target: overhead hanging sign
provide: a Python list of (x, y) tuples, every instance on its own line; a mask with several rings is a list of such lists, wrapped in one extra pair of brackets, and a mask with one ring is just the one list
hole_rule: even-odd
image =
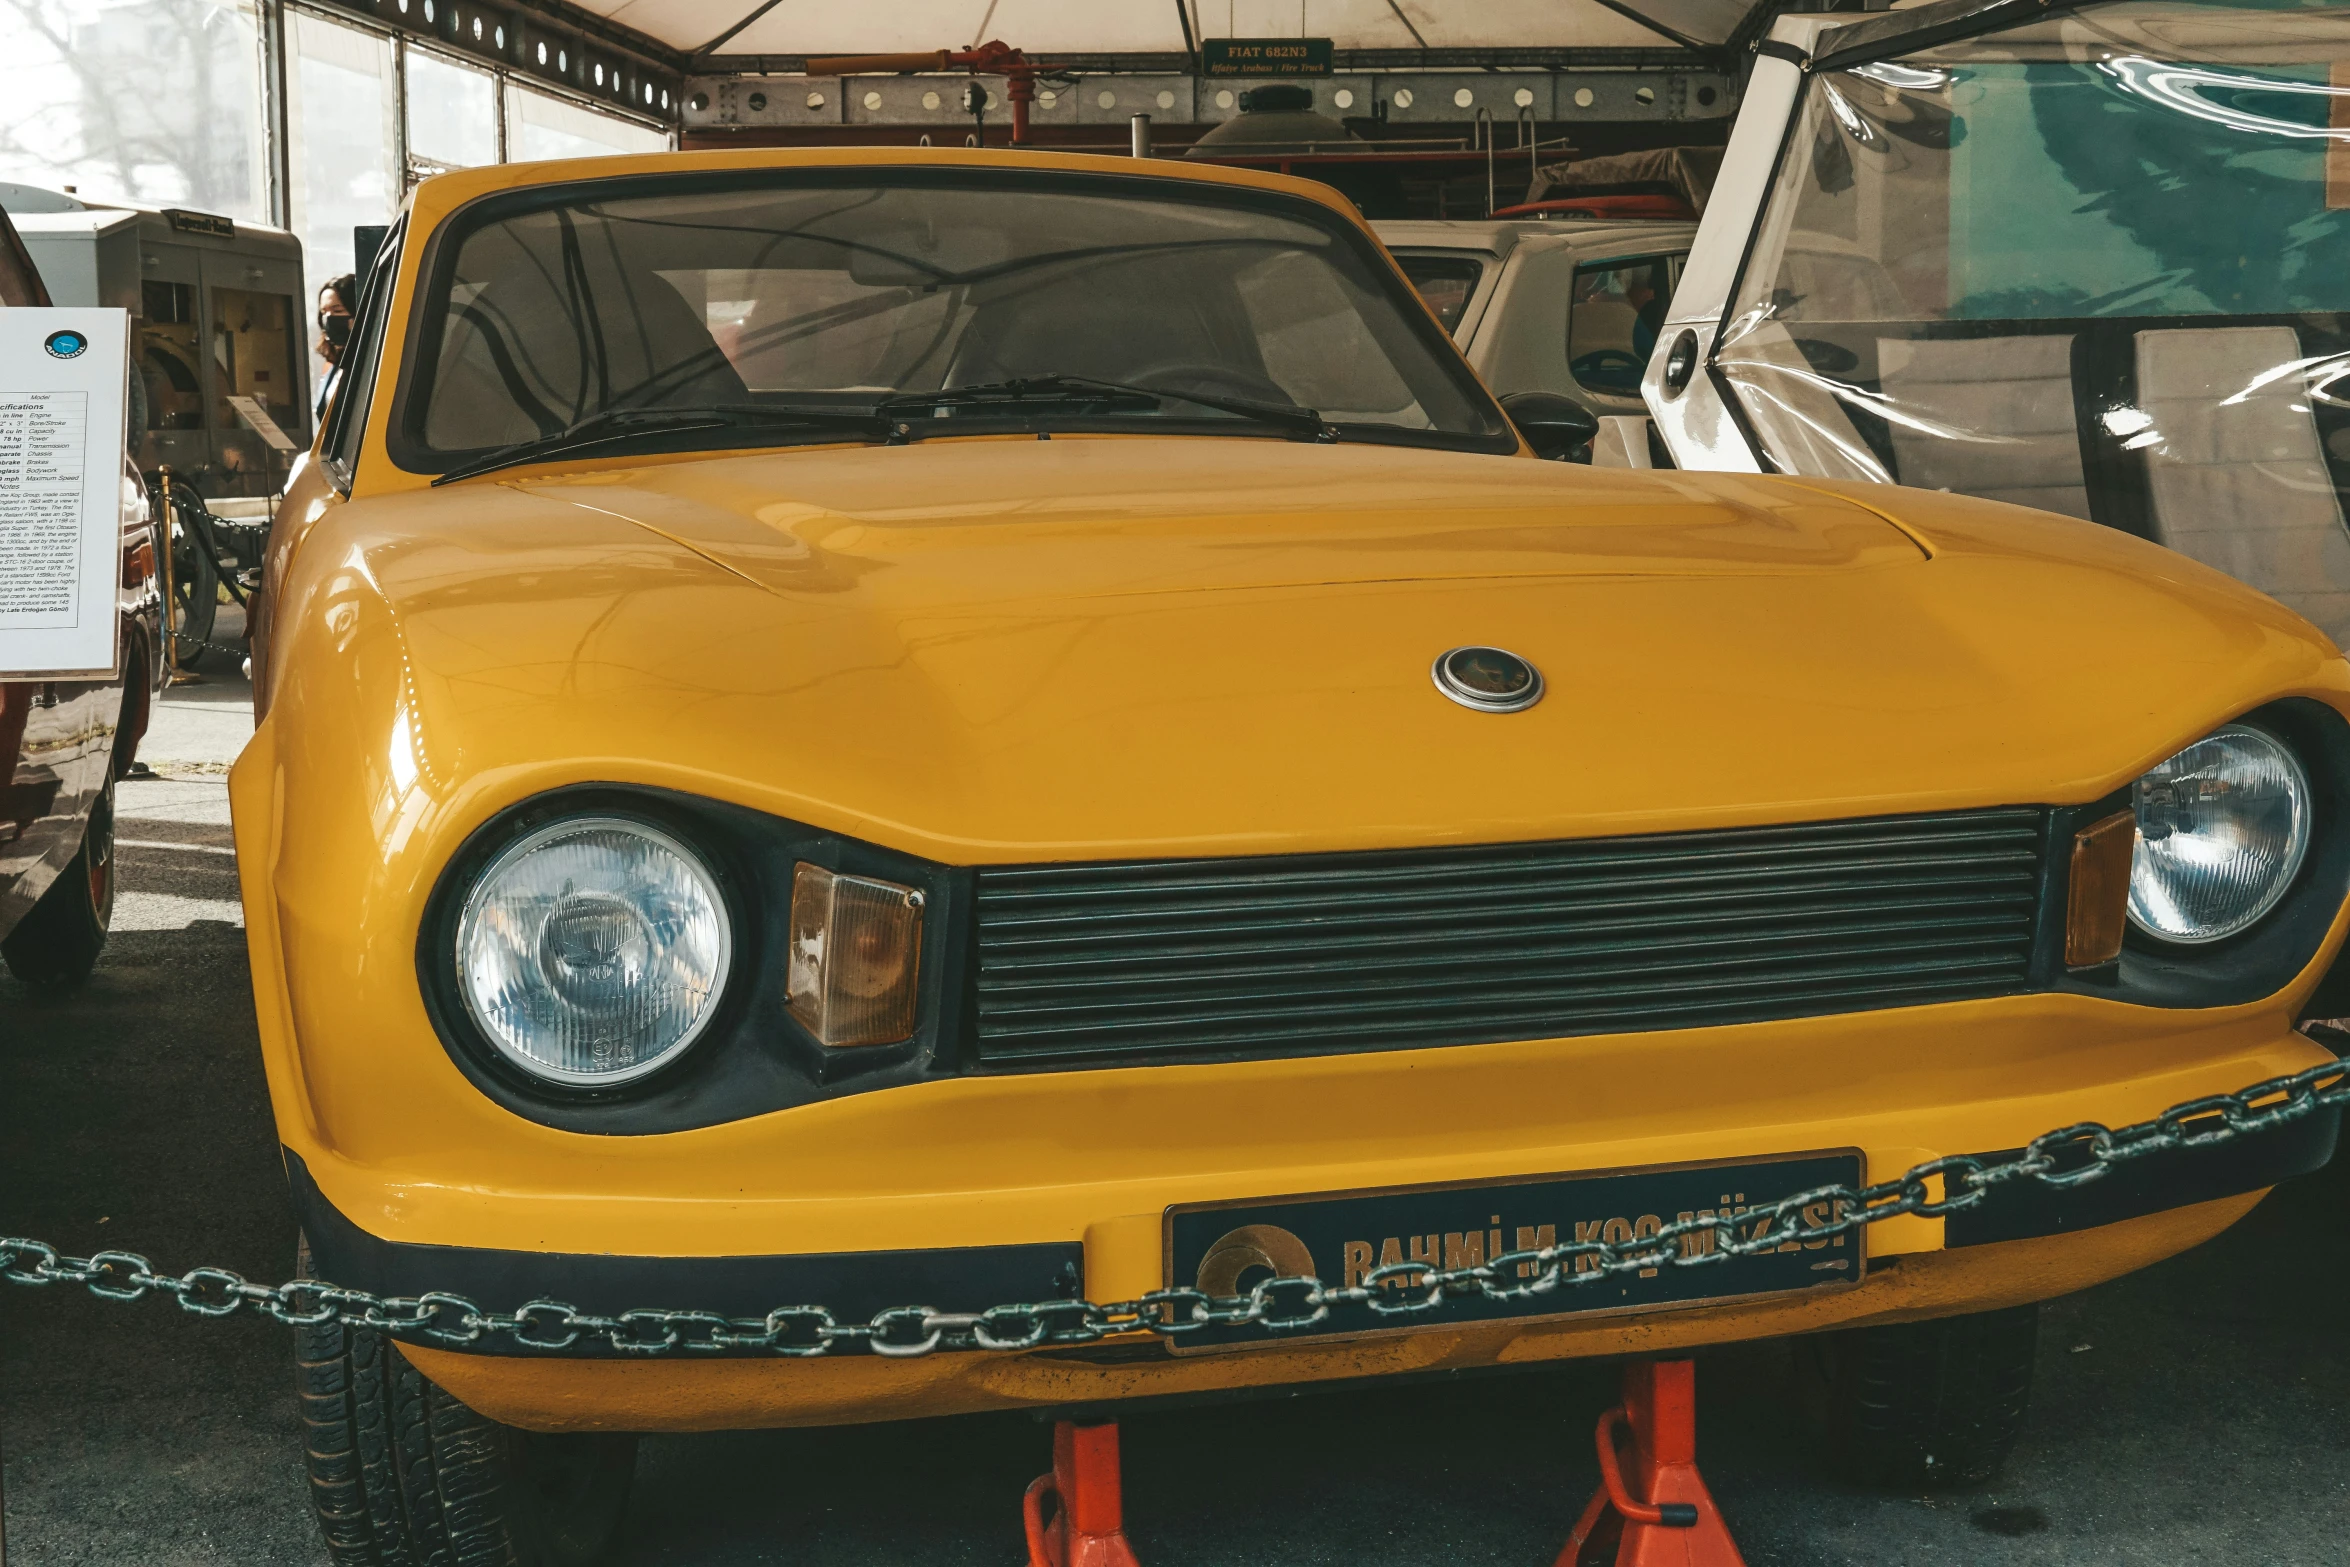
[(1270, 78), (1327, 77), (1333, 73), (1334, 46), (1331, 38), (1203, 39), (1200, 45), (1201, 72), (1208, 77), (1261, 77)]
[(128, 315), (118, 308), (0, 308), (0, 678), (112, 678), (118, 670), (117, 599), (121, 557)]
[(174, 232), (189, 233), (232, 239), (236, 238), (236, 229), (233, 220), (224, 216), (181, 209), (162, 209), (162, 214)]

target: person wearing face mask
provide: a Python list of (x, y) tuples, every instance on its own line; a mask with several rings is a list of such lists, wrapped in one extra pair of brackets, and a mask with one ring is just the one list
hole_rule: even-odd
[(320, 289), (317, 304), (318, 336), (314, 351), (328, 367), (327, 374), (321, 378), (315, 415), (322, 420), (332, 395), (342, 356), (350, 338), (357, 285), (356, 274), (346, 273), (327, 281)]

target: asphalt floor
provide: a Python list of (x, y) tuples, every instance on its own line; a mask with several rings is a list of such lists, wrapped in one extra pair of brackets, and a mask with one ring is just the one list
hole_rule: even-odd
[[(1800, 1424), (1785, 1345), (1739, 1345), (1700, 1359), (1700, 1443), (1706, 1473), (1753, 1567), (1823, 1564), (2350, 1564), (2350, 1161), (2277, 1191), (2240, 1225), (2192, 1253), (2045, 1308), (2033, 1421), (2003, 1478), (1980, 1491), (1930, 1495), (1865, 1493), (1828, 1479)], [(129, 1248), (175, 1270), (207, 1262), (273, 1281), (291, 1275), (293, 1237), (255, 1045), (222, 767), (250, 723), (238, 681), (221, 675), (172, 695), (148, 752), (163, 776), (124, 784), (119, 809), (123, 887), (115, 938), (88, 988), (52, 1001), (0, 979), (0, 1230), (72, 1249)], [(1367, 1561), (1548, 1567), (1596, 1477), (1590, 1431), (1613, 1386), (1608, 1369), (1586, 1366), (1141, 1415), (1124, 1422), (1129, 1533), (1146, 1567), (1258, 1567)], [(113, 1306), (76, 1291), (0, 1288), (0, 1425), (9, 1566), (326, 1562), (308, 1512), (287, 1331), (260, 1319), (196, 1320), (157, 1302)], [(1020, 1561), (1019, 1491), (1046, 1464), (1048, 1429), (1020, 1415), (834, 1429), (649, 1438), (641, 1450), (620, 1564), (991, 1564)]]

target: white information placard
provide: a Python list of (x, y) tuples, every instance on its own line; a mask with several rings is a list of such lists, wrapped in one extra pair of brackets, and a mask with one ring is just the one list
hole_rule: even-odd
[(120, 571), (128, 314), (118, 308), (0, 308), (0, 678), (112, 677), (118, 672), (117, 597)]
[(266, 444), (279, 453), (291, 453), (297, 450), (295, 443), (272, 418), (258, 398), (246, 395), (231, 395), (226, 399), (238, 415)]

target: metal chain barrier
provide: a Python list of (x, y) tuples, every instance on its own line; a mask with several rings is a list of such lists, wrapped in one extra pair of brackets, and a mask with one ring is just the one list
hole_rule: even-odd
[[(157, 1273), (145, 1257), (121, 1250), (74, 1258), (36, 1240), (0, 1236), (0, 1279), (25, 1286), (80, 1285), (101, 1299), (127, 1303), (160, 1293), (199, 1317), (227, 1317), (249, 1307), (287, 1326), (342, 1325), (448, 1347), (467, 1347), (499, 1334), (528, 1349), (559, 1351), (598, 1337), (620, 1352), (649, 1356), (749, 1350), (812, 1358), (852, 1345), (886, 1357), (911, 1358), (942, 1350), (1018, 1351), (1148, 1332), (1169, 1340), (1214, 1327), (1256, 1326), (1275, 1333), (1319, 1325), (1342, 1307), (1392, 1322), (1437, 1313), (1456, 1298), (1513, 1301), (1568, 1291), (1615, 1275), (1662, 1267), (1701, 1267), (1775, 1250), (1794, 1239), (1817, 1241), (1902, 1215), (1938, 1218), (1972, 1209), (2005, 1182), (2027, 1181), (2058, 1190), (2086, 1185), (2133, 1161), (2162, 1153), (2211, 1149), (2350, 1104), (2350, 1059), (2174, 1106), (2149, 1120), (2114, 1129), (2092, 1121), (2052, 1130), (2006, 1160), (1951, 1155), (1920, 1163), (1897, 1179), (1860, 1188), (1820, 1187), (1736, 1214), (1676, 1221), (1647, 1236), (1621, 1242), (1581, 1241), (1504, 1253), (1480, 1264), (1445, 1270), (1407, 1261), (1374, 1268), (1352, 1287), (1335, 1287), (1309, 1276), (1275, 1278), (1233, 1297), (1173, 1286), (1107, 1305), (1078, 1300), (1000, 1305), (968, 1314), (908, 1304), (845, 1324), (823, 1305), (781, 1306), (758, 1318), (646, 1307), (606, 1317), (542, 1298), (508, 1313), (488, 1313), (464, 1296), (438, 1292), (391, 1299), (308, 1279), (264, 1287), (222, 1267), (199, 1267), (177, 1276)], [(1797, 1226), (1806, 1206), (1833, 1204), (1827, 1223)], [(1682, 1248), (1682, 1237), (1711, 1235), (1712, 1247)]]
[[(222, 546), (222, 534), (236, 534), (257, 540), (265, 540), (271, 524), (224, 518), (213, 513), (202, 496), (183, 482), (174, 485), (167, 476), (160, 488), (159, 509), (172, 520), (190, 547), (204, 551), (219, 572), (223, 559), (235, 560), (235, 552)], [(175, 647), (191, 650), (189, 654), (212, 651), (242, 661), (251, 650), (194, 636), (181, 627), (172, 627), (169, 632)], [(230, 583), (230, 594), (240, 606), (249, 608), (248, 595), (233, 582), (233, 571), (223, 575)]]
[(183, 630), (174, 629), (171, 636), (181, 649), (191, 649), (197, 652), (212, 652), (222, 654), (241, 661), (250, 655), (250, 649), (243, 646), (223, 644), (192, 636)]

